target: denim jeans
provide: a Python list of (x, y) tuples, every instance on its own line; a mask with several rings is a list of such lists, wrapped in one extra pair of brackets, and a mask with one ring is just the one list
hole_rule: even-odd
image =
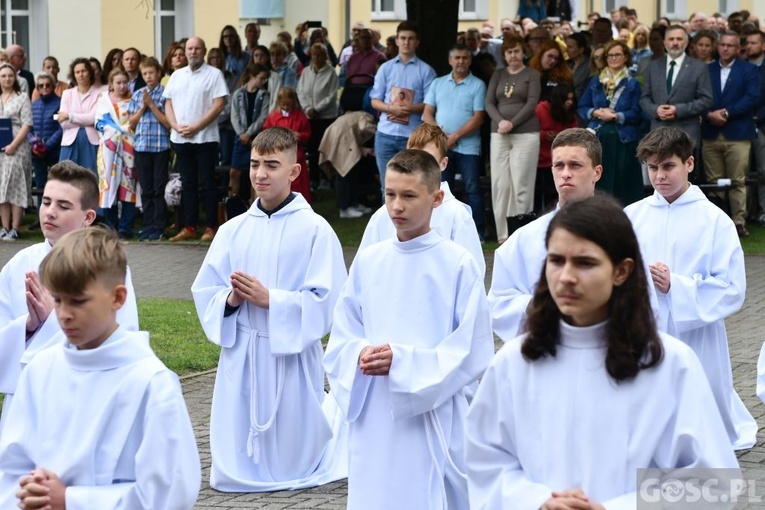
[(206, 218), (206, 227), (217, 228), (218, 224), (217, 204), (218, 202), (215, 178), (215, 169), (218, 158), (218, 142), (209, 142), (207, 143), (182, 143), (174, 144), (176, 155), (176, 167), (181, 175), (184, 224), (188, 228), (196, 228), (199, 220), (199, 198), (201, 181), (201, 192)]
[(455, 176), (457, 172), (461, 173), (467, 198), (468, 204), (471, 208), (474, 221), (480, 238), (483, 239), (485, 232), (485, 213), (482, 193), (480, 183), (480, 179), (482, 159), (480, 155), (471, 155), (463, 154), (453, 151), (448, 151), (448, 157), (449, 159), (447, 167), (442, 173), (442, 181), (446, 181), (452, 189), (454, 188)]
[(374, 144), (375, 156), (380, 177), (381, 194), (384, 204), (385, 171), (388, 162), (399, 152), (406, 149), (408, 138), (383, 134), (378, 131), (376, 135)]
[[(136, 207), (134, 202), (126, 202), (117, 200), (113, 206), (107, 209), (103, 208), (99, 208), (99, 214), (103, 216), (108, 225), (117, 230), (121, 234), (133, 235), (132, 234), (136, 213)], [(120, 202), (122, 206), (121, 214), (118, 220), (119, 208)]]

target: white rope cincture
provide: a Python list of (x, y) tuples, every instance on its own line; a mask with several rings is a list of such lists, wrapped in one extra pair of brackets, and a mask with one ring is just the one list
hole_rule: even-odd
[(440, 421), (435, 410), (431, 410), (423, 414), (423, 418), (425, 426), (426, 438), (428, 444), (429, 452), (440, 482), (440, 489), (442, 497), (443, 508), (447, 510), (447, 499), (445, 485), (446, 481), (444, 472), (441, 468), (436, 456), (435, 447), (433, 443), (433, 435), (435, 434), (436, 438), (445, 458), (446, 463), (452, 468), (455, 473), (463, 479), (467, 480), (466, 474), (459, 470), (454, 461), (450, 453)]
[(257, 347), (257, 337), (267, 337), (267, 335), (255, 330), (251, 332), (250, 347), (250, 368), (252, 399), (250, 410), (250, 425), (247, 443), (247, 455), (251, 458), (254, 463), (258, 463), (260, 459), (260, 447), (258, 438), (259, 434), (270, 429), (274, 423), (280, 404), (283, 392), (285, 372), (284, 361), (284, 356), (276, 356), (277, 384), (277, 388), (276, 397), (272, 414), (266, 422), (262, 424), (258, 422), (258, 409), (259, 405), (258, 390), (256, 383), (256, 372), (255, 368)]

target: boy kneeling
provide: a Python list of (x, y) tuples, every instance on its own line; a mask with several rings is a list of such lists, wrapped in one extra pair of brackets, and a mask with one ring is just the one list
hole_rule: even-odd
[(421, 150), (405, 150), (389, 161), (385, 178), (385, 203), (397, 234), (358, 252), (335, 310), (333, 326), (324, 361), (332, 392), (349, 424), (348, 510), (378, 510), (403, 509), (468, 508), (463, 447), (463, 424), (468, 404), (464, 389), (480, 377), (494, 352), (483, 279), (474, 257), (465, 248), (431, 230), (431, 213), (442, 201), (439, 165), (431, 155)]
[(115, 315), (125, 302), (127, 293), (125, 285), (126, 256), (116, 237), (101, 228), (76, 230), (59, 240), (41, 265), (41, 281), (54, 297), (56, 315), (67, 340), (39, 353), (22, 372), (0, 442), (0, 508), (48, 508), (52, 510), (103, 509), (191, 509), (196, 501), (201, 479), (201, 468), (194, 436), (177, 377), (153, 354), (147, 332), (128, 332), (118, 325)]

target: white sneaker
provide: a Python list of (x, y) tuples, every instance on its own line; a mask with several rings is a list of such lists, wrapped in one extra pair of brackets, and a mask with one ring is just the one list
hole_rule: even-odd
[(12, 229), (6, 233), (6, 235), (1, 238), (3, 242), (4, 241), (13, 242), (17, 240), (19, 236), (16, 230)]
[(338, 216), (342, 219), (358, 218), (364, 215), (362, 212), (352, 207), (345, 209), (341, 209)]
[(0, 229), (0, 239), (1, 239), (5, 238), (8, 234), (8, 232), (5, 228), (1, 228), (3, 229)]
[(362, 204), (358, 204), (352, 207), (357, 210), (363, 214), (370, 214), (372, 211), (372, 209)]

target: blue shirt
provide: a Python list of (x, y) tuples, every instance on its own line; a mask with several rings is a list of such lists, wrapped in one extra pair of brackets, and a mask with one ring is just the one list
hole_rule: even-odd
[[(436, 110), (435, 117), (437, 123), (447, 134), (451, 134), (458, 130), (478, 111), (484, 111), (486, 92), (486, 87), (483, 81), (469, 73), (460, 83), (455, 82), (452, 73), (433, 80), (424, 100), (425, 104), (433, 106)], [(460, 138), (452, 150), (465, 155), (480, 155), (481, 144), (480, 127), (468, 135)]]
[[(134, 151), (141, 152), (157, 153), (170, 149), (170, 134), (167, 128), (160, 123), (152, 111), (148, 107), (141, 117), (135, 129), (134, 144)], [(143, 102), (143, 94), (148, 93), (159, 109), (164, 113), (165, 109), (165, 99), (163, 96), (164, 87), (158, 84), (153, 90), (149, 90), (148, 86), (140, 89), (134, 93), (129, 103), (127, 112), (130, 117), (141, 109)]]
[[(415, 56), (408, 62), (404, 64), (398, 56), (380, 66), (375, 77), (374, 85), (370, 94), (370, 98), (380, 100), (387, 104), (391, 102), (390, 96), (392, 87), (404, 88), (413, 91), (413, 97), (412, 104), (418, 104), (423, 103), (426, 94), (431, 84), (436, 77), (435, 71), (427, 64)], [(421, 114), (417, 113), (411, 113), (407, 124), (403, 124), (389, 121), (387, 113), (382, 113), (378, 127), (379, 132), (391, 136), (408, 137), (414, 129), (422, 123)]]

